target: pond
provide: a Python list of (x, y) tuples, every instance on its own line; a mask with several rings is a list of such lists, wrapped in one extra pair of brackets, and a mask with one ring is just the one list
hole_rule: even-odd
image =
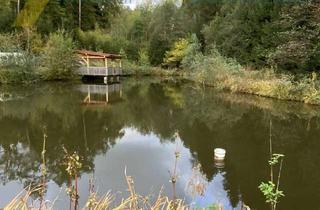
[[(208, 88), (198, 87), (194, 84), (172, 79), (133, 79), (125, 78), (119, 84), (105, 85), (74, 83), (47, 83), (24, 86), (1, 86), (0, 105), (0, 208), (2, 208), (24, 188), (41, 180), (40, 164), (44, 129), (47, 135), (46, 146), (46, 162), (48, 182), (45, 199), (55, 202), (55, 209), (68, 209), (69, 200), (64, 188), (70, 183), (65, 168), (63, 147), (71, 152), (75, 151), (79, 154), (82, 165), (79, 180), (80, 207), (84, 206), (89, 194), (89, 182), (93, 179), (95, 190), (101, 195), (111, 191), (118, 201), (128, 194), (125, 173), (133, 178), (136, 191), (142, 195), (156, 197), (161, 189), (164, 194), (172, 198), (174, 193), (169, 174), (174, 171), (175, 152), (179, 152), (180, 156), (177, 162), (176, 196), (197, 207), (207, 207), (213, 204), (220, 204), (226, 209), (240, 209), (243, 203), (254, 209), (269, 209), (258, 187), (261, 182), (268, 180), (270, 171), (268, 164), (269, 154), (269, 127), (272, 120), (272, 144), (274, 152), (285, 154), (280, 187), (286, 196), (280, 199), (279, 209), (289, 210), (296, 209), (315, 209), (320, 200), (320, 108), (297, 103), (280, 101), (245, 95), (237, 95)], [(227, 153), (224, 165), (219, 167), (215, 164), (213, 150), (218, 147), (226, 149)], [(195, 182), (204, 184), (199, 193), (191, 185)]]

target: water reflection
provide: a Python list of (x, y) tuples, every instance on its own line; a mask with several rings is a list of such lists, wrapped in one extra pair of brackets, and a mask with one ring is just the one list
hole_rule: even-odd
[(78, 86), (78, 90), (83, 93), (86, 93), (86, 95), (82, 102), (85, 105), (105, 105), (109, 103), (114, 103), (120, 101), (121, 101), (122, 95), (122, 87), (120, 83), (114, 83), (112, 84), (82, 84)]
[[(239, 209), (243, 202), (253, 209), (267, 209), (264, 199), (256, 186), (268, 177), (268, 138), (269, 120), (272, 119), (274, 126), (274, 151), (286, 155), (281, 187), (287, 195), (280, 202), (279, 209), (313, 209), (317, 204), (320, 197), (320, 171), (317, 163), (320, 159), (319, 128), (319, 108), (294, 103), (282, 102), (267, 99), (216, 92), (211, 89), (199, 89), (190, 84), (184, 84), (180, 81), (138, 80), (129, 79), (116, 86), (94, 86), (75, 84), (56, 83), (22, 87), (0, 87), (1, 92), (10, 93), (10, 100), (0, 102), (0, 176), (2, 184), (0, 188), (0, 208), (24, 187), (40, 180), (39, 168), (41, 163), (42, 137), (43, 126), (47, 131), (47, 162), (49, 183), (45, 199), (54, 200), (58, 194), (60, 199), (56, 202), (56, 209), (65, 209), (68, 203), (64, 189), (68, 180), (62, 161), (62, 144), (70, 151), (78, 151), (83, 165), (80, 181), (80, 206), (83, 206), (89, 192), (88, 188), (89, 178), (94, 177), (96, 187), (100, 195), (112, 189), (118, 198), (127, 193), (124, 175), (124, 170), (134, 178), (137, 192), (146, 195), (150, 194), (156, 196), (162, 186), (166, 195), (172, 196), (169, 170), (172, 170), (175, 158), (174, 153), (178, 144), (181, 155), (177, 167), (178, 179), (176, 188), (178, 197), (183, 198), (197, 206), (208, 206), (214, 203), (223, 205), (225, 209)], [(226, 148), (228, 156), (223, 169), (215, 167), (213, 149), (218, 147)], [(195, 175), (194, 168), (198, 164), (202, 165), (195, 183), (205, 183), (200, 195), (195, 195), (190, 188), (190, 179)], [(103, 100), (104, 106), (89, 106), (88, 102)]]

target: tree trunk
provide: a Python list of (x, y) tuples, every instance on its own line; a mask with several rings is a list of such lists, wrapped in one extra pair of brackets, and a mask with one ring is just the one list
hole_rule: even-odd
[(79, 0), (79, 4), (78, 2), (79, 6), (78, 4), (79, 8), (79, 13), (78, 11), (79, 19), (79, 27), (81, 30), (81, 0)]
[(20, 0), (17, 0), (17, 14), (21, 13), (20, 12)]

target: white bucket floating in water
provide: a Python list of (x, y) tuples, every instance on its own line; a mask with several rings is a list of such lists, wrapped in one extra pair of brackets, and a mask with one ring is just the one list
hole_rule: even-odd
[(221, 161), (225, 159), (226, 151), (226, 150), (221, 148), (218, 148), (214, 149), (214, 158), (215, 160), (219, 160)]

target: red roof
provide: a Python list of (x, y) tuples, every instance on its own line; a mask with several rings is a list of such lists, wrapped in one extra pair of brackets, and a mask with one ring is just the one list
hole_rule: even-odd
[(118, 54), (114, 54), (99, 52), (90, 51), (86, 50), (78, 50), (76, 51), (79, 55), (84, 56), (91, 56), (104, 58), (117, 59), (121, 59), (122, 57), (122, 56)]

